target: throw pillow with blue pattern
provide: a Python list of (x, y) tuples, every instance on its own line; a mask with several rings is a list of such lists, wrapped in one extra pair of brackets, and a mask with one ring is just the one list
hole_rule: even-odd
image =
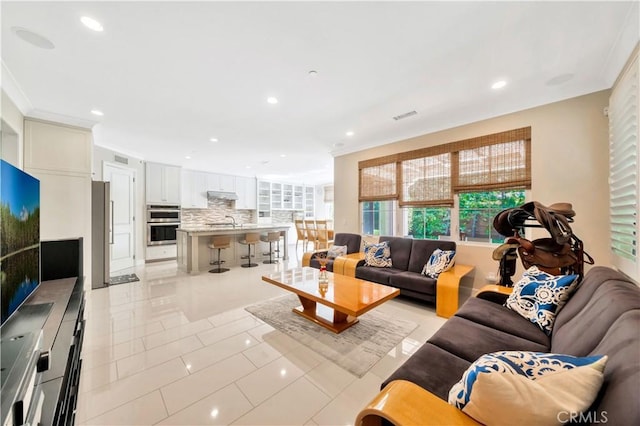
[(422, 272), (423, 275), (436, 279), (438, 278), (439, 274), (452, 268), (454, 264), (456, 252), (453, 250), (443, 250), (436, 248), (433, 252), (424, 266)]
[(558, 414), (564, 412), (585, 412), (593, 403), (603, 382), (603, 373), (608, 356), (600, 355), (579, 358), (567, 355), (534, 352), (504, 351), (483, 355), (466, 370), (461, 380), (452, 387), (449, 393), (448, 402), (485, 425), (502, 425), (509, 424), (528, 425), (559, 424)]
[(390, 255), (390, 247), (387, 241), (374, 244), (365, 242), (364, 248), (365, 258), (365, 265), (369, 266), (378, 267), (392, 267), (392, 261)]
[(532, 266), (524, 273), (522, 278), (514, 286), (513, 291), (506, 301), (504, 305), (540, 327), (547, 335), (551, 335), (556, 314), (567, 301), (578, 284), (577, 275), (565, 275), (555, 276), (539, 270), (536, 266)]

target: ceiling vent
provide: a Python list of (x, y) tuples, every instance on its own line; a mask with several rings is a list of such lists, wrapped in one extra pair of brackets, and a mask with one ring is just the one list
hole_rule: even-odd
[(114, 160), (117, 162), (128, 165), (128, 158), (122, 156), (116, 155), (114, 155)]
[(414, 110), (397, 116), (394, 116), (393, 119), (397, 121), (403, 119), (413, 116), (417, 114), (418, 113)]

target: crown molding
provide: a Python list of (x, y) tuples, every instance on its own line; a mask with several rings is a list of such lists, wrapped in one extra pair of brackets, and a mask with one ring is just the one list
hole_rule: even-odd
[(13, 103), (14, 103), (20, 112), (25, 116), (33, 110), (33, 105), (24, 92), (12, 73), (2, 60), (1, 67), (1, 77), (2, 89)]

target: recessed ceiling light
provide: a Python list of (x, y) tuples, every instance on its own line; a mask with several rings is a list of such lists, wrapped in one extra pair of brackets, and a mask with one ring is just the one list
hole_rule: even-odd
[(51, 41), (44, 37), (27, 29), (20, 27), (11, 27), (12, 31), (20, 38), (24, 41), (36, 47), (50, 50), (54, 49), (55, 45)]
[(185, 159), (189, 160), (190, 158), (191, 160), (191, 156), (187, 155), (186, 157), (185, 155)]
[(504, 80), (499, 80), (492, 84), (492, 89), (500, 89), (506, 86), (507, 82)]
[(210, 142), (214, 142), (212, 143), (218, 142), (218, 139), (213, 137), (211, 139), (210, 137)]
[(102, 24), (94, 19), (86, 16), (82, 16), (80, 20), (86, 27), (94, 31), (98, 32), (102, 32), (103, 28)]
[(350, 136), (349, 137), (354, 135), (354, 132), (352, 131), (347, 131), (346, 134), (346, 136)]
[(308, 75), (314, 77), (318, 75), (318, 72), (315, 70), (310, 70), (308, 73)]
[(104, 113), (103, 112), (99, 110), (94, 109), (90, 111), (92, 112), (91, 113), (97, 116), (104, 116)]
[(244, 167), (247, 169), (251, 169), (251, 166), (248, 165)]
[(267, 100), (268, 103), (271, 104), (276, 104), (278, 103), (278, 99), (274, 97), (268, 97)]
[(286, 156), (286, 154), (280, 154), (281, 159), (282, 158), (285, 158)]

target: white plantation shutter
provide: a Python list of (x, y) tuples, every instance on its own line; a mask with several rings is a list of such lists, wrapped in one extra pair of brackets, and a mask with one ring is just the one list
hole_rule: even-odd
[(609, 105), (610, 168), (609, 180), (610, 186), (610, 223), (612, 259), (614, 266), (637, 281), (640, 275), (640, 261), (638, 255), (638, 236), (640, 227), (638, 221), (638, 204), (640, 183), (638, 169), (638, 163), (640, 148), (638, 138), (640, 123), (639, 118), (640, 76), (638, 68), (638, 53), (637, 48), (634, 55), (620, 77), (613, 89)]

